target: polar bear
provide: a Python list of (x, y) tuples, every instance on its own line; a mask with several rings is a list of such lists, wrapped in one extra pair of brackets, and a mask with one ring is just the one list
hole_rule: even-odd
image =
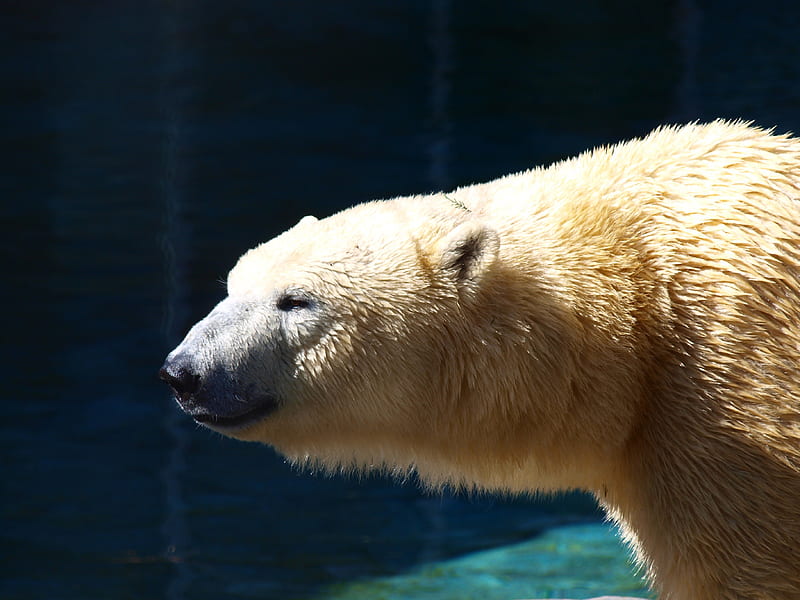
[(243, 255), (228, 277), (228, 296), (170, 354), (161, 371), (183, 409), (197, 421), (229, 436), (268, 443), (292, 460), (339, 469), (415, 470), (430, 485), (518, 492), (575, 489), (590, 490), (623, 531), (663, 599), (800, 598), (800, 141), (737, 122), (660, 128), (644, 138), (585, 153), (576, 158), (449, 192), (362, 204), (321, 220), (309, 216), (289, 231)]

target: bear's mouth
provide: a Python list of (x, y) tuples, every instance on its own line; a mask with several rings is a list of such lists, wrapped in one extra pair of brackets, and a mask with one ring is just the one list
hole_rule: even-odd
[(209, 412), (203, 409), (198, 409), (186, 411), (197, 423), (215, 430), (231, 430), (240, 429), (262, 419), (271, 414), (278, 408), (279, 404), (276, 398), (269, 396), (263, 396), (249, 403), (251, 407), (245, 411), (237, 414), (222, 414)]

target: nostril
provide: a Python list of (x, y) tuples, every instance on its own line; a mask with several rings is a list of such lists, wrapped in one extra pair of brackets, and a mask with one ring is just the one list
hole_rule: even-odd
[(168, 364), (159, 370), (159, 378), (169, 384), (178, 396), (184, 398), (196, 392), (199, 388), (200, 376), (183, 367), (179, 367), (173, 371)]

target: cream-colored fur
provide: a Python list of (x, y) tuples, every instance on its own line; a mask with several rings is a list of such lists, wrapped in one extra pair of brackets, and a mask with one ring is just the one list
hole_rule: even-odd
[[(261, 363), (243, 358), (225, 362), (238, 386), (242, 380), (277, 399), (278, 409), (243, 426), (216, 428), (238, 438), (266, 442), (296, 461), (342, 468), (414, 469), (429, 483), (518, 492), (577, 488), (591, 491), (622, 528), (663, 599), (800, 598), (800, 141), (736, 122), (658, 129), (646, 138), (589, 152), (574, 159), (447, 193), (367, 203), (318, 221), (311, 219), (243, 256), (229, 276), (229, 301), (262, 306), (263, 330), (237, 343), (236, 357), (257, 344)], [(190, 354), (199, 343), (206, 369), (216, 353), (231, 352), (230, 341), (210, 343), (199, 329), (177, 354)], [(270, 317), (274, 298), (289, 291), (312, 299), (313, 303)]]

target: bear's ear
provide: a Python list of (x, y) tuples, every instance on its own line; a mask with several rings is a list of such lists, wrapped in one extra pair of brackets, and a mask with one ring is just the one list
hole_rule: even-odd
[(483, 276), (495, 261), (499, 252), (499, 237), (495, 231), (478, 222), (470, 221), (459, 225), (450, 232), (441, 242), (439, 248), (440, 267), (444, 270), (450, 272), (460, 287), (473, 288), (479, 283)]
[(319, 220), (312, 215), (307, 215), (302, 217), (299, 222), (295, 226), (296, 228), (300, 228), (306, 225), (317, 222)]

